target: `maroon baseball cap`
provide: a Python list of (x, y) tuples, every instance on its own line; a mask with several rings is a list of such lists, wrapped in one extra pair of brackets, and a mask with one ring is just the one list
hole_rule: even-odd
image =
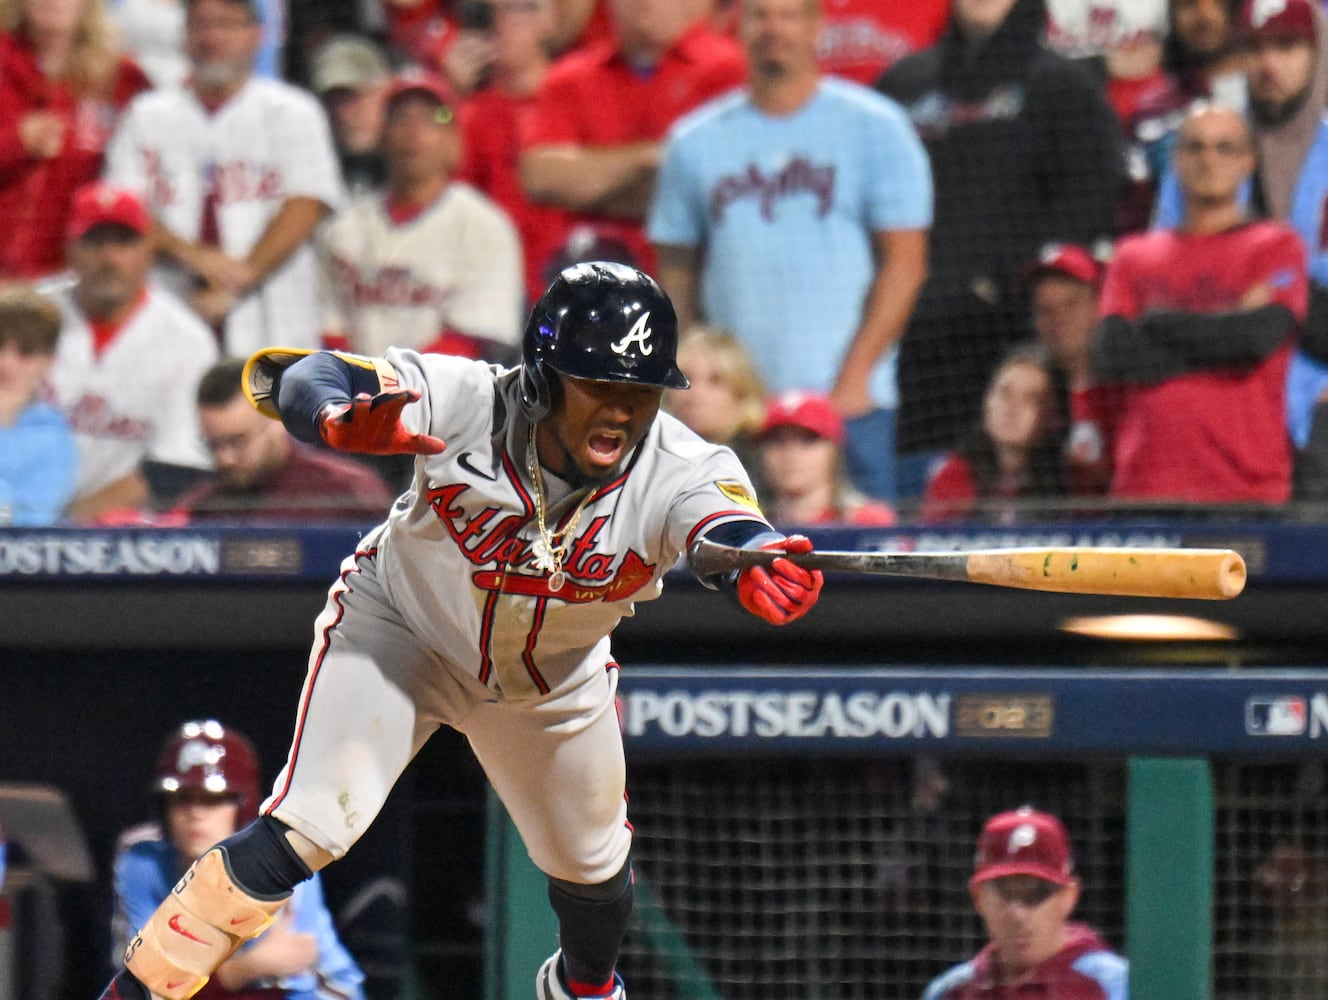
[(150, 231), (151, 219), (143, 201), (133, 190), (98, 180), (78, 188), (72, 196), (66, 230), (69, 240), (79, 240), (96, 226), (106, 224), (123, 226), (141, 235)]
[(406, 95), (419, 93), (429, 96), (445, 108), (454, 109), (458, 106), (459, 99), (451, 85), (440, 75), (416, 68), (408, 68), (396, 74), (392, 79), (386, 95), (386, 102), (389, 107)]
[(1038, 278), (1050, 274), (1061, 274), (1088, 284), (1097, 285), (1101, 277), (1102, 269), (1100, 264), (1088, 249), (1078, 244), (1070, 243), (1050, 243), (1041, 248), (1037, 256), (1025, 269), (1024, 280), (1025, 287), (1030, 287)]
[(1310, 0), (1243, 0), (1237, 26), (1239, 34), (1247, 41), (1257, 39), (1288, 39), (1301, 40), (1314, 44), (1316, 39), (1316, 21)]
[(845, 432), (843, 419), (828, 398), (819, 394), (798, 390), (790, 390), (779, 395), (769, 402), (759, 435), (764, 436), (780, 428), (791, 427), (800, 428), (841, 445)]
[(1025, 807), (995, 815), (986, 822), (978, 840), (971, 886), (975, 887), (992, 879), (1013, 875), (1029, 875), (1060, 885), (1067, 885), (1073, 879), (1073, 862), (1067, 832), (1057, 817)]

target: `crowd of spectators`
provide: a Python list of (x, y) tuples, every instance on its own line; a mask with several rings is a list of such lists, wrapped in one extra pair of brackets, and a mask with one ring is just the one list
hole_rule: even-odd
[(238, 424), (242, 400), (217, 386), (253, 352), (271, 346), (378, 354), (390, 345), (512, 363), (528, 306), (564, 265), (595, 258), (631, 263), (659, 276), (688, 332), (679, 360), (697, 388), (666, 406), (699, 433), (741, 452), (773, 517), (799, 521), (811, 507), (787, 502), (789, 455), (804, 454), (833, 486), (815, 519), (996, 518), (1207, 503), (1276, 506), (1328, 497), (1328, 241), (1322, 215), (1328, 186), (1328, 15), (1316, 0), (421, 0), (0, 0), (0, 521), (16, 524), (228, 517), (374, 519), (406, 480), (399, 463), (335, 467)]

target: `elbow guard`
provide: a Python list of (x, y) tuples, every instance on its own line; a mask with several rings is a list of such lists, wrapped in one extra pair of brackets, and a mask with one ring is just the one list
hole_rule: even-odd
[(347, 403), (362, 393), (371, 396), (400, 387), (396, 370), (385, 359), (365, 357), (349, 353), (278, 348), (269, 348), (254, 354), (245, 365), (242, 377), (244, 392), (251, 405), (268, 417), (280, 420), (292, 436), (307, 443), (320, 443), (319, 416), (328, 404)]

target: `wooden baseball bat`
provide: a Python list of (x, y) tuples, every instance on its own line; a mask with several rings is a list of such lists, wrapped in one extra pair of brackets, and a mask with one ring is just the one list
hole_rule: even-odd
[(770, 563), (781, 556), (804, 568), (979, 583), (1007, 587), (1065, 593), (1220, 600), (1231, 599), (1242, 592), (1247, 578), (1244, 560), (1236, 551), (1225, 549), (1086, 547), (1009, 548), (944, 552), (871, 552), (819, 551), (798, 555), (725, 546), (700, 538), (691, 546), (687, 559), (699, 577)]

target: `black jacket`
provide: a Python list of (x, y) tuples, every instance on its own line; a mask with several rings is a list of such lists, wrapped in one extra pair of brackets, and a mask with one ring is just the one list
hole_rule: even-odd
[(935, 190), (934, 219), (930, 240), (930, 272), (900, 349), (900, 450), (950, 446), (972, 419), (988, 373), (1009, 344), (1026, 336), (1027, 320), (1019, 285), (1020, 274), (1043, 244), (1055, 240), (1090, 244), (1111, 234), (1114, 213), (1125, 176), (1122, 132), (1100, 85), (1086, 69), (1042, 47), (1040, 40), (1045, 20), (1044, 0), (1017, 0), (1004, 22), (979, 49), (971, 49), (953, 21), (938, 44), (899, 61), (880, 78), (876, 88), (905, 107), (929, 152)]
[(1090, 244), (1111, 232), (1114, 211), (1125, 175), (1121, 129), (1101, 87), (1084, 68), (1043, 48), (1039, 41), (1046, 14), (1042, 0), (1018, 0), (1005, 21), (979, 51), (969, 54), (954, 22), (937, 45), (899, 61), (877, 82), (877, 89), (905, 106), (930, 154), (935, 191), (930, 294), (945, 294), (948, 285), (968, 289), (979, 276), (995, 281), (1003, 294), (1018, 291), (1010, 282), (1046, 241), (1061, 240)]

